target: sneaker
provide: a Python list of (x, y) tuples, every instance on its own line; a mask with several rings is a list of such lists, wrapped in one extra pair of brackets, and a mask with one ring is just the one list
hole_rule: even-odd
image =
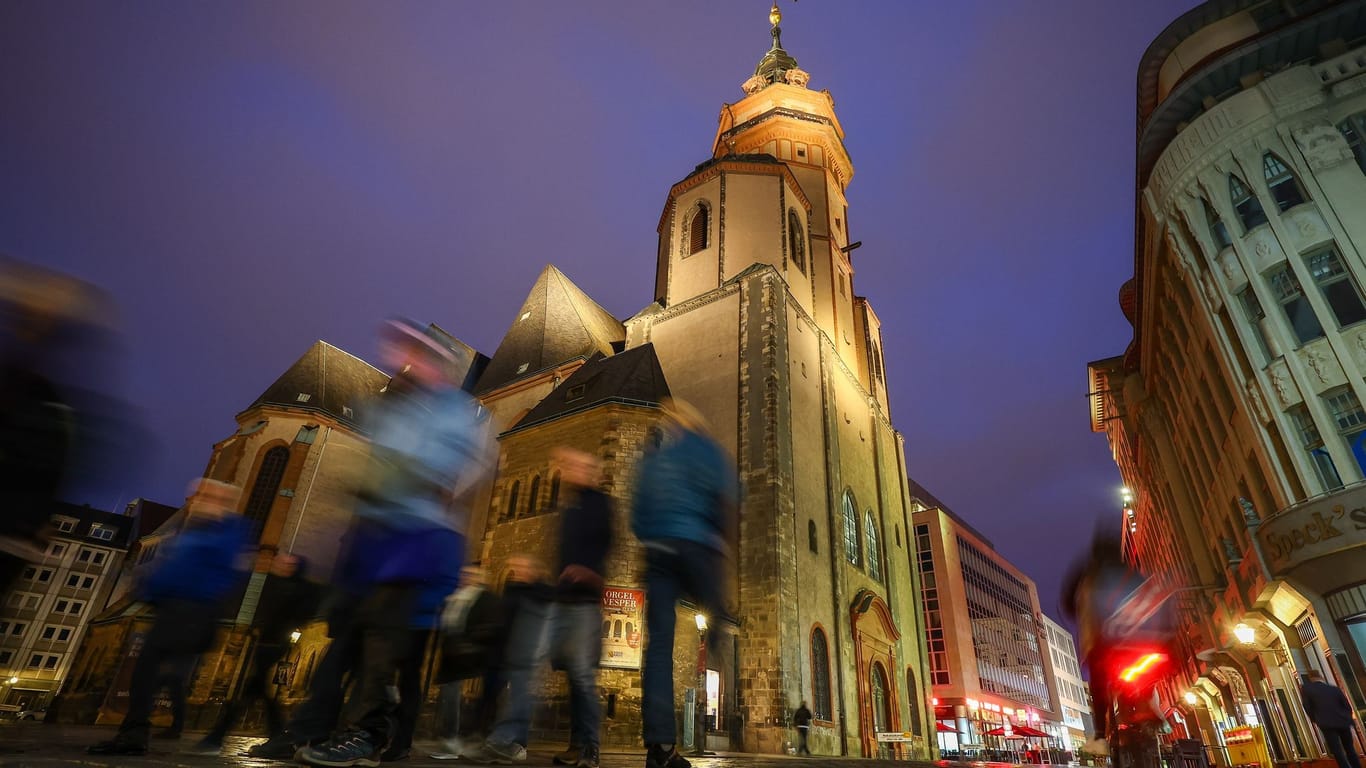
[(273, 737), (266, 741), (249, 747), (245, 754), (250, 757), (261, 759), (280, 760), (288, 761), (293, 760), (298, 748), (287, 738)]
[(204, 756), (216, 756), (220, 754), (222, 747), (221, 743), (206, 739), (197, 743), (192, 747), (182, 750), (183, 753)]
[(442, 760), (454, 760), (460, 758), (462, 752), (466, 747), (462, 740), (457, 737), (444, 738), (440, 740), (441, 749), (430, 754), (433, 759)]
[(115, 755), (138, 756), (145, 755), (147, 751), (147, 744), (117, 739), (100, 742), (87, 748), (87, 753), (94, 755)]
[(410, 759), (412, 750), (405, 748), (400, 749), (391, 747), (383, 752), (381, 759), (382, 762), (395, 762)]
[(651, 745), (647, 750), (646, 768), (691, 768), (689, 761), (682, 757), (677, 750), (675, 745), (671, 745), (667, 751), (663, 749), (662, 745)]
[(491, 741), (487, 741), (473, 754), (461, 755), (476, 763), (500, 765), (512, 765), (526, 762), (526, 749), (517, 743), (501, 744)]
[(1109, 756), (1109, 751), (1108, 744), (1105, 739), (1097, 738), (1092, 738), (1083, 745), (1082, 751), (1091, 754), (1103, 756)]
[(577, 745), (571, 743), (566, 750), (553, 756), (552, 761), (554, 765), (574, 766), (578, 764), (582, 749)]
[(307, 764), (332, 768), (349, 768), (353, 766), (363, 766), (373, 768), (380, 765), (380, 749), (372, 741), (368, 732), (361, 730), (355, 730), (343, 734), (335, 738), (315, 746), (306, 746), (298, 750), (295, 756), (297, 760)]
[(599, 768), (599, 748), (595, 745), (587, 745), (582, 748), (580, 755), (574, 765), (578, 768)]

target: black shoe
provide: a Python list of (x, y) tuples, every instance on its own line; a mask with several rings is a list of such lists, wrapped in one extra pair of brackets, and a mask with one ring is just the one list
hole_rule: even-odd
[(646, 768), (691, 768), (690, 763), (677, 751), (676, 746), (672, 746), (666, 751), (659, 745), (650, 745), (647, 752)]
[(582, 748), (580, 755), (575, 763), (578, 768), (599, 768), (599, 748), (594, 745), (587, 745)]
[(410, 758), (411, 754), (411, 750), (407, 748), (398, 749), (396, 748), (390, 748), (383, 752), (381, 758), (382, 762), (390, 762), (406, 760)]
[(117, 739), (104, 741), (88, 747), (87, 753), (94, 755), (117, 755), (138, 756), (145, 755), (147, 751), (146, 744)]
[(353, 730), (319, 745), (301, 748), (295, 756), (297, 760), (307, 764), (329, 768), (349, 768), (353, 766), (364, 766), (372, 768), (380, 765), (381, 757), (379, 747), (373, 743), (369, 733), (363, 730)]
[(246, 756), (261, 759), (292, 761), (298, 749), (288, 738), (273, 737), (264, 742), (251, 746), (246, 752)]
[(556, 765), (571, 766), (578, 765), (582, 750), (580, 746), (571, 743), (566, 750), (553, 756), (552, 763)]
[(152, 734), (152, 738), (158, 739), (177, 740), (181, 738), (182, 734), (180, 730), (172, 728), (168, 728)]

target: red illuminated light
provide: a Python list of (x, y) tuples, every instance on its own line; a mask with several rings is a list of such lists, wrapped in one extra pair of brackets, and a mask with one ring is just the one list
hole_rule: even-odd
[(1120, 679), (1126, 682), (1132, 682), (1153, 668), (1167, 660), (1166, 654), (1150, 653), (1141, 657), (1134, 663), (1123, 670), (1119, 675)]

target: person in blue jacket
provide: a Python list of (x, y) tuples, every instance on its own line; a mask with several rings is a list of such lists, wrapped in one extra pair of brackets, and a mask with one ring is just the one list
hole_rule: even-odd
[(690, 595), (711, 620), (708, 632), (714, 635), (725, 612), (722, 577), (729, 552), (729, 539), (740, 490), (733, 460), (708, 432), (705, 420), (691, 405), (675, 399), (662, 404), (667, 434), (659, 447), (641, 460), (631, 515), (632, 531), (645, 549), (646, 571), (645, 575), (647, 640), (642, 673), (642, 716), (647, 768), (688, 768), (689, 764), (677, 751), (673, 688), (673, 655), (677, 600)]
[(186, 665), (212, 646), (227, 596), (246, 580), (249, 522), (235, 511), (242, 491), (238, 486), (201, 478), (192, 489), (186, 527), (172, 539), (170, 549), (142, 586), (141, 598), (155, 607), (154, 624), (144, 639), (131, 677), (127, 713), (114, 739), (95, 744), (88, 749), (90, 754), (145, 755), (150, 733), (150, 717), (163, 665)]
[(382, 758), (386, 762), (407, 759), (410, 755), (421, 703), (425, 694), (422, 678), (423, 665), (438, 629), (445, 601), (460, 585), (462, 569), (458, 559), (448, 558), (440, 562), (440, 571), (421, 589), (410, 627), (410, 640), (406, 655), (399, 668), (398, 686), (399, 702), (395, 713), (396, 727)]

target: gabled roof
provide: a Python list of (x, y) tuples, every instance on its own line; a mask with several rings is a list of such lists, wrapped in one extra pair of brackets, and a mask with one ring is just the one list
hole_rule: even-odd
[[(134, 520), (127, 516), (93, 508), (87, 505), (80, 506), (59, 501), (52, 504), (50, 515), (70, 518), (76, 521), (69, 531), (53, 533), (54, 537), (65, 540), (86, 541), (93, 544), (127, 550), (133, 539)], [(105, 531), (99, 535), (94, 535), (97, 530)]]
[(387, 383), (390, 377), (368, 363), (324, 341), (317, 341), (244, 411), (262, 405), (275, 405), (317, 411), (354, 425), (360, 423), (364, 411)]
[(126, 514), (135, 521), (134, 532), (131, 540), (135, 541), (143, 536), (154, 532), (177, 512), (178, 508), (139, 498), (128, 504)]
[(671, 393), (652, 344), (646, 344), (611, 356), (595, 355), (547, 396), (509, 431), (515, 431), (589, 409), (604, 403), (612, 402), (642, 405), (657, 405)]
[(472, 391), (490, 361), (488, 357), (433, 323), (429, 325), (429, 332), (443, 339), (447, 348), (452, 351), (454, 359), (452, 370), (453, 379), (464, 391)]
[(578, 357), (588, 357), (597, 352), (608, 356), (625, 338), (624, 325), (590, 298), (553, 265), (546, 265), (480, 379), (475, 392), (481, 394), (503, 386), (515, 380)]

